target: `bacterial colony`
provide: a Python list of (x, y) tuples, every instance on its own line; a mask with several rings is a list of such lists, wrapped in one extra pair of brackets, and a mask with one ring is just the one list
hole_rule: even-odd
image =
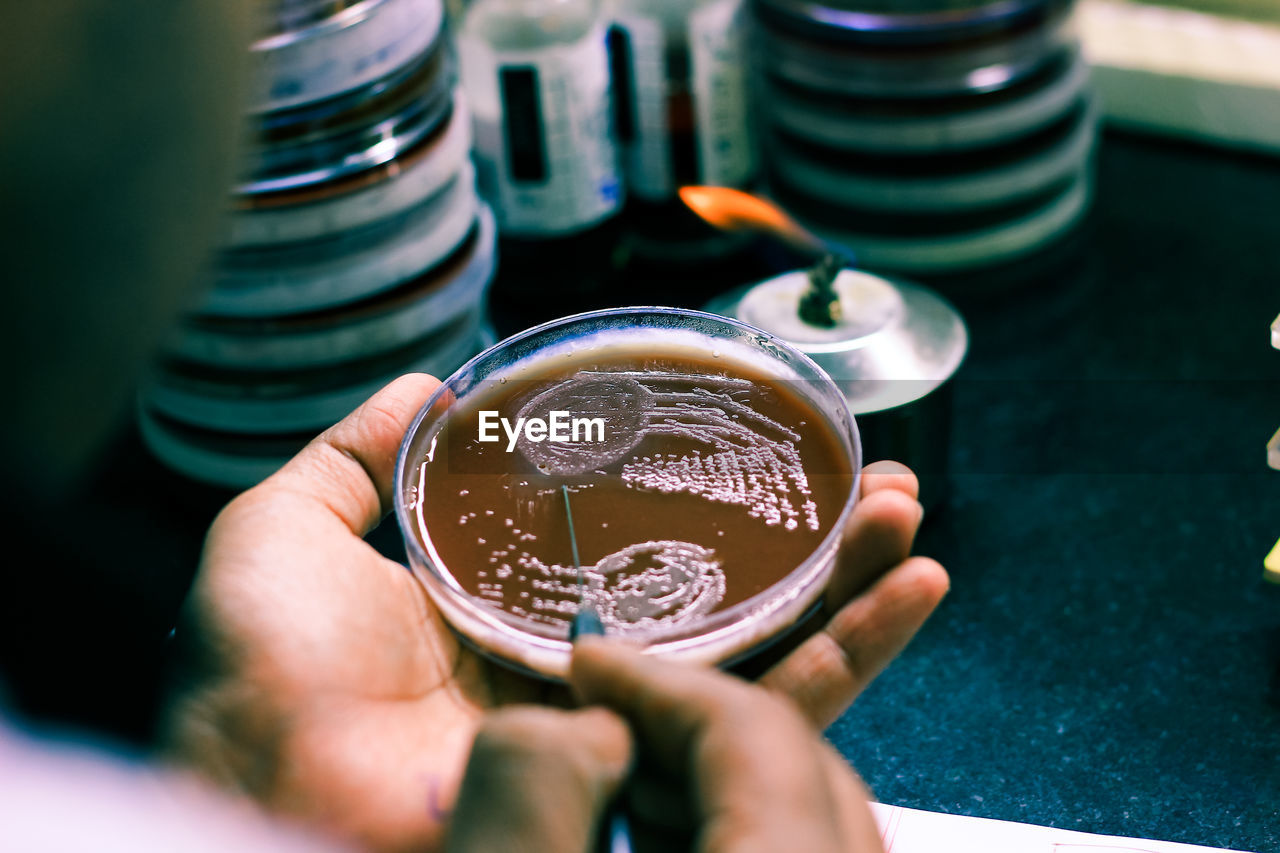
[[(541, 624), (567, 625), (578, 608), (579, 595), (592, 602), (609, 632), (640, 633), (675, 627), (748, 598), (785, 576), (812, 552), (841, 508), (851, 480), (830, 427), (793, 393), (760, 378), (688, 371), (670, 360), (652, 359), (638, 369), (576, 369), (535, 382), (515, 382), (452, 414), (442, 430), (435, 455), (423, 463), (413, 505), (424, 540), (463, 587), (489, 605)], [(511, 454), (502, 445), (476, 442), (477, 411), (483, 406), (515, 419), (547, 418), (556, 410), (607, 422), (603, 441), (535, 442), (520, 435)], [(583, 564), (581, 590), (569, 543), (561, 484), (569, 487)]]

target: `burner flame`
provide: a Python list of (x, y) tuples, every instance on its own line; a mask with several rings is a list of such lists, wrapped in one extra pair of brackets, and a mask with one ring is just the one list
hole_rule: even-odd
[(696, 214), (712, 226), (726, 231), (753, 230), (776, 236), (800, 249), (820, 252), (825, 249), (825, 243), (770, 200), (739, 190), (727, 187), (690, 185), (679, 188), (679, 197)]

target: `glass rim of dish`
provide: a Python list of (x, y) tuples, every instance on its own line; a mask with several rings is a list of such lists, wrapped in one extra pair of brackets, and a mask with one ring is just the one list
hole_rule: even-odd
[[(529, 346), (555, 331), (585, 326), (585, 337), (610, 329), (590, 328), (590, 323), (641, 319), (689, 322), (689, 328), (675, 329), (710, 336), (710, 332), (693, 326), (716, 325), (751, 338), (772, 363), (804, 368), (794, 379), (771, 377), (784, 382), (798, 381), (818, 386), (836, 410), (828, 413), (811, 395), (800, 394), (802, 401), (820, 416), (835, 435), (842, 459), (850, 465), (850, 489), (835, 520), (808, 556), (773, 583), (744, 600), (666, 630), (618, 636), (624, 642), (642, 642), (646, 651), (669, 657), (719, 665), (729, 663), (781, 636), (815, 604), (832, 572), (847, 522), (860, 496), (862, 449), (857, 423), (837, 385), (813, 359), (784, 340), (754, 326), (722, 315), (684, 308), (638, 306), (590, 311), (554, 319), (510, 336), (485, 349), (441, 382), (416, 414), (401, 443), (395, 465), (393, 504), (412, 571), (459, 640), (510, 667), (545, 678), (560, 679), (566, 674), (572, 647), (565, 629), (539, 623), (483, 602), (465, 589), (445, 564), (432, 557), (408, 493), (418, 483), (414, 474), (422, 465), (423, 428), (448, 394), (454, 397), (427, 427), (429, 436), (437, 436), (461, 397), (486, 380), (497, 379), (521, 364), (538, 364), (559, 343), (575, 339), (571, 336), (548, 339), (546, 347)], [(475, 370), (507, 351), (519, 353), (515, 359), (476, 379)], [(644, 330), (644, 322), (614, 326), (619, 332)], [(458, 395), (459, 384), (471, 380)], [(665, 328), (654, 322), (650, 329)]]

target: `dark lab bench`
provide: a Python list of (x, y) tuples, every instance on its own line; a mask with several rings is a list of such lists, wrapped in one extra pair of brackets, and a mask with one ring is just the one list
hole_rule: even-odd
[[(1111, 134), (1103, 141), (1096, 207), (1088, 225), (1062, 248), (1018, 269), (1015, 283), (999, 276), (944, 285), (971, 325), (972, 352), (955, 385), (953, 468), (947, 500), (928, 517), (917, 551), (939, 558), (952, 573), (953, 591), (916, 641), (829, 733), (884, 801), (916, 808), (1259, 851), (1280, 850), (1280, 589), (1261, 582), (1261, 559), (1280, 534), (1280, 473), (1266, 469), (1264, 444), (1280, 424), (1280, 353), (1268, 346), (1268, 324), (1280, 310), (1280, 162)], [(78, 498), (88, 520), (76, 544), (50, 543), (82, 568), (40, 575), (28, 595), (21, 652), (6, 651), (11, 704), (146, 744), (162, 644), (194, 569), (203, 530), (226, 496), (184, 483), (151, 462), (130, 430), (113, 448), (90, 492)], [(382, 547), (396, 548), (394, 525), (373, 534)], [(679, 301), (630, 293), (613, 302)]]
[(829, 733), (884, 802), (930, 810), (1257, 851), (1280, 851), (1280, 589), (1261, 582), (1261, 560), (1280, 535), (1280, 473), (1265, 467), (1265, 443), (1280, 424), (1280, 352), (1270, 349), (1268, 325), (1280, 311), (1280, 164), (1115, 135), (1104, 138), (1094, 216), (1076, 256), (1046, 269), (1015, 293), (952, 293), (970, 325), (973, 350), (956, 383), (953, 472), (948, 503), (928, 519), (916, 550), (942, 560), (954, 578), (952, 592), (916, 641)]

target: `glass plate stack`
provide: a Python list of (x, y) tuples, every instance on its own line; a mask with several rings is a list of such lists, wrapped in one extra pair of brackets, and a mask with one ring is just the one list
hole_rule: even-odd
[(1070, 26), (1071, 0), (827, 0), (826, 5), (795, 0), (754, 0), (756, 50), (770, 190), (777, 200), (818, 233), (851, 249), (860, 265), (911, 274), (945, 274), (984, 268), (1024, 256), (1068, 233), (1087, 208), (1092, 186), (1092, 159), (1097, 133), (1096, 111), (1089, 94), (1087, 69)]
[(253, 484), (273, 471), (315, 434), (341, 418), (388, 381), (410, 371), (446, 376), (492, 340), (483, 302), (496, 263), (493, 219), (476, 194), (470, 161), (470, 119), (455, 80), (452, 56), (442, 35), (442, 0), (273, 0), (263, 8), (263, 36), (252, 46), (253, 76), (249, 122), (252, 139), (240, 184), (234, 188), (231, 223), (209, 289), (172, 336), (141, 395), (140, 418), (144, 438), (157, 457), (194, 479), (235, 488)]

